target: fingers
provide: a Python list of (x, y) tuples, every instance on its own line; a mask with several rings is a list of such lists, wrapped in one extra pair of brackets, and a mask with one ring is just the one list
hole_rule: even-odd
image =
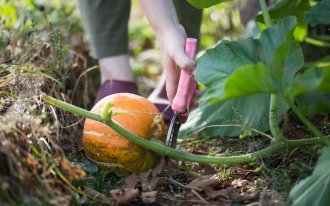
[[(192, 71), (195, 65), (194, 61), (189, 58), (189, 57), (185, 55), (179, 56), (182, 54), (178, 53), (177, 57), (178, 61), (177, 61), (169, 56), (165, 56), (163, 59), (163, 64), (165, 68), (166, 82), (166, 88), (168, 99), (172, 102), (176, 94), (179, 81), (180, 77), (180, 72), (182, 71), (178, 68), (178, 64), (183, 69)], [(199, 96), (199, 91), (195, 91), (193, 96)]]
[(168, 57), (167, 56), (164, 60), (165, 71), (166, 83), (166, 89), (168, 98), (170, 102), (172, 102), (176, 94), (177, 89), (180, 75), (180, 72), (176, 64), (173, 60)]

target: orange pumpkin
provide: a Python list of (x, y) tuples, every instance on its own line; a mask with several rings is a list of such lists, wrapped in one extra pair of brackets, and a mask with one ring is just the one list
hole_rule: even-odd
[[(89, 119), (86, 119), (84, 126), (83, 141), (83, 147), (85, 152), (90, 159), (91, 160), (102, 166), (108, 166), (126, 172), (143, 172), (153, 167), (158, 160), (158, 155), (151, 151), (139, 146), (123, 137), (106, 125), (97, 121)], [(111, 111), (115, 112), (112, 119), (124, 128), (134, 134), (145, 139), (153, 138), (165, 142), (166, 128), (161, 115), (155, 105), (147, 99), (137, 95), (126, 93), (117, 93), (106, 97), (101, 100), (92, 108), (91, 112), (101, 115), (105, 106), (108, 102), (112, 103)]]

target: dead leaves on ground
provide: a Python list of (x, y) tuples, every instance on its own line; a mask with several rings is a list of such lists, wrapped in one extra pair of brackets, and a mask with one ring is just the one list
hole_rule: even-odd
[(156, 184), (154, 183), (154, 179), (150, 178), (151, 175), (152, 177), (153, 170), (149, 170), (141, 174), (134, 173), (127, 177), (124, 184), (123, 189), (115, 189), (110, 191), (111, 196), (112, 196), (117, 203), (118, 204), (122, 204), (126, 205), (130, 203), (139, 199), (145, 204), (150, 204), (155, 203), (157, 194), (156, 187), (155, 189)]
[(137, 189), (132, 189), (128, 188), (126, 189), (119, 189), (111, 190), (110, 193), (111, 195), (115, 200), (118, 204), (122, 204), (126, 205), (130, 203), (136, 199), (139, 195), (139, 190)]
[[(196, 178), (191, 176), (178, 168), (173, 169), (173, 168), (166, 167), (163, 173), (155, 174), (155, 170), (149, 170), (144, 173), (133, 173), (126, 178), (120, 189), (114, 189), (109, 191), (107, 196), (100, 194), (95, 196), (95, 191), (92, 192), (93, 196), (103, 197), (101, 199), (116, 203), (118, 205), (150, 204), (165, 205), (179, 205), (184, 203), (190, 205), (229, 205), (233, 203), (244, 203), (258, 202), (261, 190), (259, 190), (254, 187), (255, 183), (246, 179), (238, 178), (231, 181), (225, 180), (218, 175), (207, 175)], [(88, 193), (91, 194), (90, 190)]]
[(195, 179), (188, 184), (187, 187), (195, 191), (194, 194), (197, 192), (201, 194), (204, 194), (204, 198), (206, 201), (211, 200), (215, 200), (219, 198), (227, 201), (243, 203), (254, 201), (258, 199), (259, 191), (252, 189), (246, 190), (248, 185), (252, 185), (253, 183), (247, 180), (237, 179), (234, 180), (228, 185), (222, 181), (220, 177), (216, 175), (211, 176), (204, 176), (200, 178)]

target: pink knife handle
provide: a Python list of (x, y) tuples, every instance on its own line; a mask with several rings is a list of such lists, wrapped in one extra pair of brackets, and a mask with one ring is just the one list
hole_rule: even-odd
[[(193, 95), (197, 86), (197, 82), (194, 77), (192, 71), (187, 71), (182, 69), (181, 72), (177, 91), (176, 95), (173, 100), (172, 107), (173, 111), (182, 113), (189, 112), (189, 107), (191, 103)], [(185, 47), (185, 51), (188, 56), (192, 59), (194, 60), (196, 55), (197, 45), (197, 39), (191, 38), (187, 38)]]

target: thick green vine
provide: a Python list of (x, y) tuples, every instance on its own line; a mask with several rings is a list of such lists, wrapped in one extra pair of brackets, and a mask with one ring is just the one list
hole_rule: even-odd
[[(279, 99), (278, 95), (272, 94), (271, 95), (270, 103), (269, 118), (269, 122), (270, 130), (273, 136), (275, 141), (278, 142), (284, 141), (284, 137), (279, 127), (279, 119), (278, 115), (279, 105)], [(259, 0), (260, 8), (261, 6), (262, 13), (266, 27), (270, 27), (272, 24), (272, 23), (265, 0)]]
[(47, 95), (43, 94), (42, 99), (46, 101), (50, 104), (54, 106), (83, 117), (95, 120), (106, 124), (121, 135), (131, 141), (138, 145), (150, 150), (158, 154), (170, 157), (177, 160), (188, 161), (206, 164), (226, 165), (230, 165), (242, 163), (252, 162), (258, 159), (266, 156), (280, 150), (284, 148), (318, 144), (324, 143), (318, 138), (313, 138), (298, 140), (285, 140), (280, 142), (276, 142), (273, 144), (261, 150), (251, 153), (242, 155), (221, 157), (196, 155), (182, 150), (178, 150), (168, 147), (164, 144), (158, 141), (154, 140), (146, 140), (131, 133), (119, 125), (111, 119), (103, 119), (102, 116), (92, 113), (86, 110), (64, 102), (56, 99)]

